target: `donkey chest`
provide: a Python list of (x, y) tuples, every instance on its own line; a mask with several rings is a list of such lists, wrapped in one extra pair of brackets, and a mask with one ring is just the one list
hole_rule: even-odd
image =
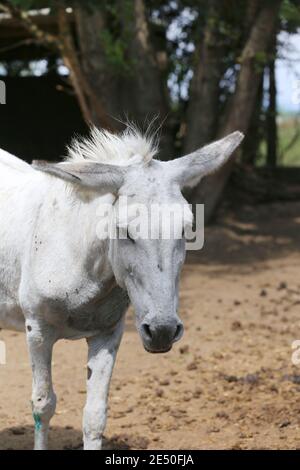
[(118, 286), (114, 285), (104, 290), (99, 290), (90, 288), (89, 290), (77, 288), (74, 292), (66, 292), (64, 298), (52, 297), (47, 299), (47, 306), (45, 309), (45, 316), (48, 322), (56, 326), (60, 331), (62, 337), (67, 338), (76, 338), (84, 336), (88, 336), (100, 331), (110, 330), (116, 326), (124, 315), (129, 305), (129, 301), (127, 293)]

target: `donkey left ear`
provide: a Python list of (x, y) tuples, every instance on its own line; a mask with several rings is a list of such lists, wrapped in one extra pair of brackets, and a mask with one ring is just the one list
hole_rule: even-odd
[(52, 175), (70, 182), (79, 184), (84, 187), (107, 191), (108, 192), (117, 192), (123, 184), (126, 170), (126, 167), (122, 167), (108, 164), (92, 162), (77, 162), (79, 163), (66, 162), (54, 164), (42, 161), (33, 161), (32, 166), (37, 170), (48, 173)]
[(208, 145), (184, 157), (172, 161), (166, 162), (171, 178), (179, 184), (181, 188), (188, 186), (191, 187), (196, 186), (203, 177), (216, 171), (225, 163), (240, 144), (244, 137), (243, 133), (237, 131), (224, 138)]

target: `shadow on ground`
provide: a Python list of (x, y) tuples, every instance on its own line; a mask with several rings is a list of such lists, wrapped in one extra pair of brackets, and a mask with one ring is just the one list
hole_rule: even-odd
[[(33, 442), (34, 430), (33, 426), (24, 426), (18, 427), (6, 428), (0, 432), (0, 450), (33, 450)], [(67, 426), (68, 427), (52, 427), (50, 432), (49, 445), (49, 450), (82, 450), (82, 435), (81, 431), (75, 429)], [(128, 450), (132, 447), (127, 436), (116, 436), (111, 439), (104, 439), (103, 448), (105, 450)], [(2, 446), (4, 442), (6, 446)]]
[(191, 264), (203, 263), (207, 265), (246, 266), (250, 269), (257, 268), (257, 263), (271, 259), (281, 258), (299, 251), (300, 241), (300, 202), (294, 202), (293, 204), (279, 203), (266, 204), (257, 206), (245, 206), (225, 213), (221, 212), (215, 225), (205, 227), (205, 241), (203, 249), (197, 252), (189, 251), (187, 261)]

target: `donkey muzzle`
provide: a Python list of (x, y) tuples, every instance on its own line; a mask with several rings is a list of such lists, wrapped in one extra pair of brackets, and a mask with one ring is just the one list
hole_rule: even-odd
[(148, 352), (155, 353), (164, 353), (169, 351), (172, 347), (173, 343), (177, 341), (182, 337), (184, 328), (182, 323), (179, 319), (170, 320), (163, 322), (159, 322), (149, 318), (145, 318), (140, 328), (140, 332), (144, 347)]

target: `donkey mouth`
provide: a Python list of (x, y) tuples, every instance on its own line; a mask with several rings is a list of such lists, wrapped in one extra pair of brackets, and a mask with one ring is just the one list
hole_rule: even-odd
[(148, 352), (154, 354), (161, 354), (169, 352), (172, 348), (172, 345), (165, 349), (158, 349), (160, 350), (154, 349), (150, 349), (144, 345), (144, 349)]

